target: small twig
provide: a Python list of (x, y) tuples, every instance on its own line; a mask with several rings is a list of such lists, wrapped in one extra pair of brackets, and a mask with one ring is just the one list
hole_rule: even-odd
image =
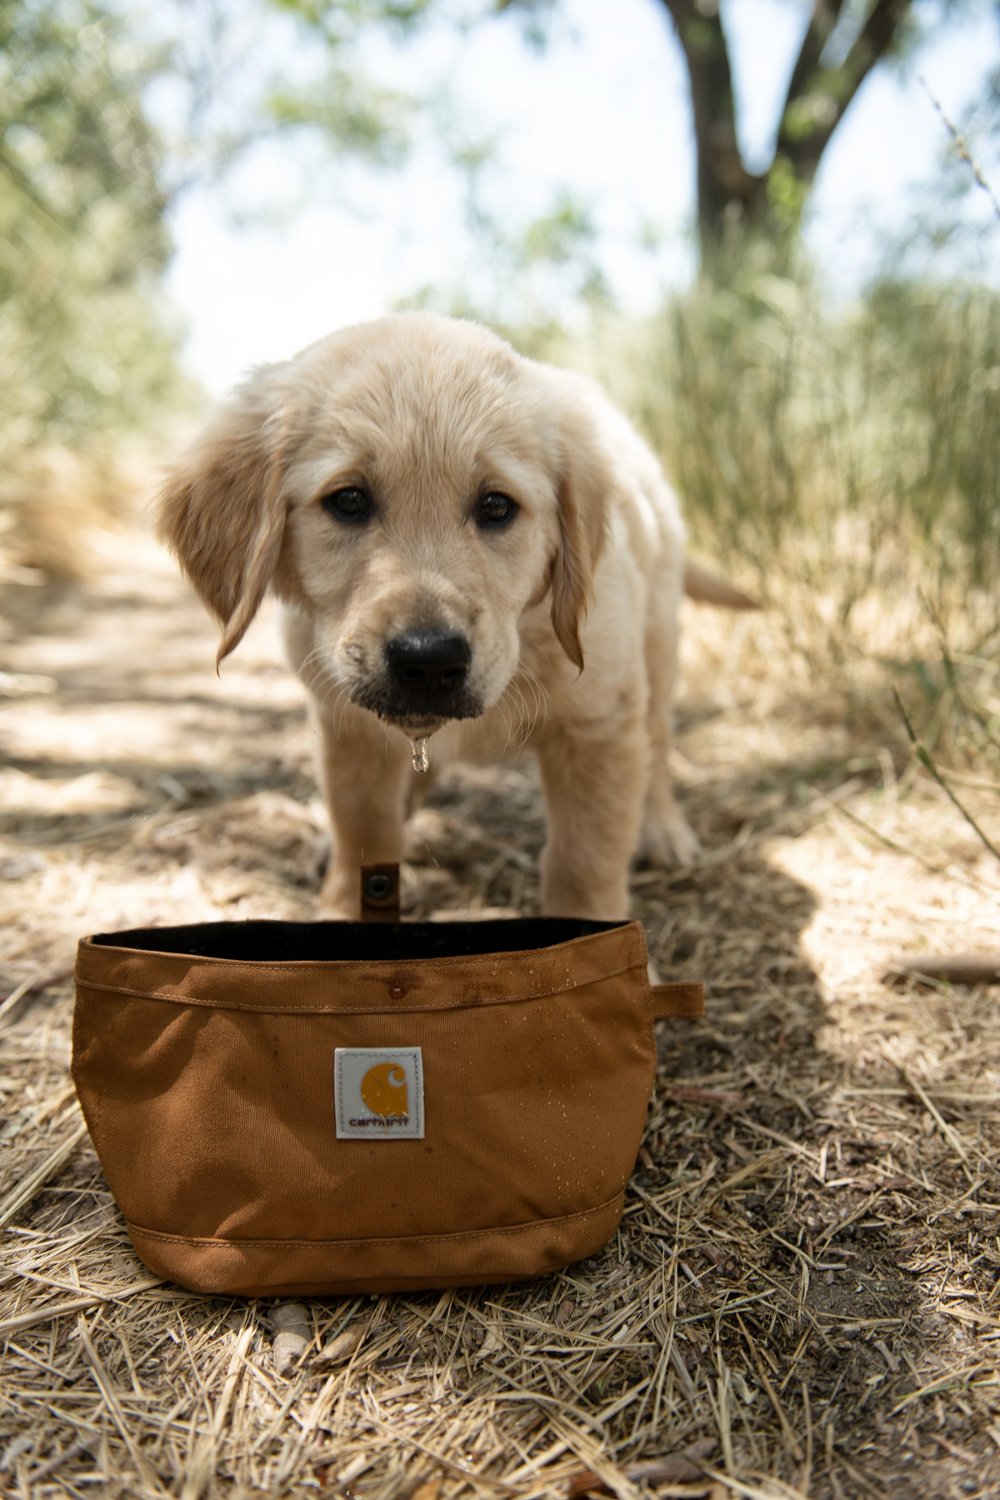
[(957, 128), (945, 112), (943, 107), (930, 88), (925, 78), (920, 76), (919, 81), (954, 142), (957, 154), (968, 166), (976, 183), (985, 191), (990, 200), (997, 217), (1000, 218), (1000, 204), (990, 184), (976, 161), (972, 156), (967, 144)]
[(123, 1300), (136, 1294), (163, 1285), (165, 1278), (156, 1277), (145, 1279), (118, 1289), (102, 1292), (94, 1292), (66, 1301), (36, 1308), (31, 1311), (0, 1321), (0, 1337), (4, 1337), (42, 1323), (104, 1303)]
[(358, 1323), (347, 1328), (326, 1344), (320, 1350), (312, 1359), (311, 1366), (314, 1370), (328, 1369), (348, 1362), (359, 1349), (365, 1336), (365, 1328)]
[(1000, 851), (991, 841), (949, 786), (938, 770), (929, 752), (916, 735), (897, 688), (893, 687), (893, 695), (916, 756), (936, 781), (962, 816), (972, 828), (986, 848), (1000, 864)]
[[(652, 1485), (677, 1484), (689, 1485), (703, 1477), (705, 1461), (713, 1456), (719, 1445), (714, 1437), (694, 1444), (673, 1454), (661, 1458), (628, 1463), (622, 1470), (631, 1483), (644, 1483)], [(587, 1496), (614, 1495), (616, 1491), (612, 1481), (604, 1478), (591, 1470), (583, 1470), (570, 1476), (567, 1492), (571, 1500)]]
[(53, 985), (72, 977), (73, 970), (65, 969), (52, 974), (26, 979), (7, 995), (0, 1005), (0, 1030), (10, 1023), (11, 1014), (25, 998), (40, 994)]
[(26, 1176), (22, 1178), (0, 1203), (0, 1228), (5, 1227), (34, 1197), (51, 1177), (58, 1173), (87, 1132), (87, 1125), (81, 1122), (69, 1136), (52, 1148)]
[(243, 1328), (235, 1343), (220, 1396), (213, 1406), (209, 1429), (199, 1439), (191, 1457), (181, 1495), (181, 1500), (201, 1500), (217, 1469), (220, 1441), (225, 1428), (236, 1387), (243, 1373), (248, 1349), (253, 1335), (253, 1327), (248, 1325)]
[(168, 1493), (142, 1449), (120, 1398), (121, 1394), (108, 1371), (93, 1341), (82, 1311), (77, 1317), (77, 1333), (91, 1369), (94, 1382), (101, 1396), (104, 1406), (126, 1449), (147, 1494), (166, 1497)]
[(924, 1089), (905, 1067), (896, 1063), (899, 1073), (905, 1083), (927, 1111), (937, 1126), (944, 1138), (964, 1163), (968, 1165), (968, 1156), (962, 1143), (957, 1134), (940, 1113)]
[(909, 980), (967, 985), (993, 984), (1000, 983), (1000, 953), (984, 954), (957, 953), (951, 954), (914, 954), (910, 953), (895, 959), (882, 975), (882, 983), (898, 984)]
[(846, 806), (831, 806), (831, 810), (841, 815), (848, 821), (863, 830), (884, 847), (917, 863), (921, 868), (934, 875), (943, 875), (978, 893), (993, 896), (1000, 895), (1000, 891), (981, 878), (973, 877), (954, 865), (930, 858), (911, 845), (903, 843), (884, 833), (868, 820)]

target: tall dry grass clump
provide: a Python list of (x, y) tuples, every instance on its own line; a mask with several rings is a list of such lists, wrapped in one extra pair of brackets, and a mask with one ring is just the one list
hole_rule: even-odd
[(833, 308), (810, 277), (777, 270), (767, 253), (750, 247), (722, 286), (705, 279), (645, 323), (603, 322), (582, 358), (633, 416), (661, 455), (683, 498), (693, 548), (720, 562), (768, 606), (768, 631), (811, 677), (869, 697), (888, 718), (896, 717), (887, 678), (916, 682), (921, 721), (956, 722), (979, 725), (964, 738), (993, 742), (1000, 705), (994, 662), (1000, 631), (1000, 294), (986, 287), (881, 282), (849, 308)]
[(729, 286), (700, 285), (615, 345), (606, 371), (667, 463), (684, 495), (693, 536), (744, 569), (766, 597), (793, 579), (835, 592), (843, 625), (867, 595), (919, 588), (936, 598), (956, 592), (1000, 618), (1000, 447), (1000, 296), (991, 289), (882, 283), (852, 309), (831, 313), (810, 283), (751, 264)]

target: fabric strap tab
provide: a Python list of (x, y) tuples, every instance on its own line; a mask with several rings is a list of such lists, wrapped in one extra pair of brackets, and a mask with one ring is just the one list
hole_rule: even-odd
[(704, 983), (694, 981), (686, 982), (678, 981), (653, 985), (650, 989), (651, 1001), (654, 1019), (677, 1018), (698, 1018), (704, 1016)]

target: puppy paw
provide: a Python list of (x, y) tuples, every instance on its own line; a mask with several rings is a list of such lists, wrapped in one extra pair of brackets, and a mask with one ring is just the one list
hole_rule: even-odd
[(332, 835), (328, 832), (319, 837), (314, 848), (311, 863), (311, 872), (314, 883), (322, 883), (329, 869), (332, 857)]
[(320, 897), (317, 906), (317, 919), (324, 921), (343, 921), (358, 922), (360, 918), (360, 904), (352, 904), (347, 902), (327, 901)]
[(641, 840), (637, 856), (640, 863), (686, 868), (696, 864), (701, 851), (700, 840), (683, 817), (679, 813), (668, 822), (657, 826), (647, 826)]
[(356, 877), (346, 876), (334, 865), (328, 870), (317, 900), (317, 915), (322, 920), (359, 921), (361, 912), (360, 874)]

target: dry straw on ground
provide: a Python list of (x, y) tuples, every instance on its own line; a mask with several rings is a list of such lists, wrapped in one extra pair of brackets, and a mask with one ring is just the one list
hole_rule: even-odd
[[(18, 1497), (380, 1496), (402, 1500), (655, 1494), (728, 1500), (1000, 1495), (1000, 991), (881, 983), (880, 974), (901, 950), (1000, 949), (1000, 869), (934, 781), (917, 768), (884, 684), (861, 701), (788, 665), (771, 622), (690, 613), (688, 685), (680, 711), (679, 758), (687, 803), (707, 850), (695, 872), (637, 871), (635, 900), (663, 974), (709, 981), (706, 1021), (665, 1029), (649, 1125), (618, 1238), (591, 1260), (527, 1286), (402, 1296), (315, 1300), (278, 1315), (294, 1334), (276, 1366), (273, 1306), (193, 1296), (155, 1281), (132, 1254), (83, 1129), (68, 1073), (72, 949), (79, 934), (131, 923), (309, 913), (320, 824), (299, 697), (261, 626), (216, 682), (211, 628), (164, 560), (139, 552), (85, 592), (16, 585), (5, 646), (8, 764), (3, 774), (0, 1224), (2, 1228), (0, 1494)], [(415, 824), (406, 890), (413, 913), (481, 905), (536, 910), (535, 859), (544, 831), (531, 771), (456, 775), (442, 784)], [(998, 839), (996, 773), (966, 770), (955, 784), (982, 828)]]

